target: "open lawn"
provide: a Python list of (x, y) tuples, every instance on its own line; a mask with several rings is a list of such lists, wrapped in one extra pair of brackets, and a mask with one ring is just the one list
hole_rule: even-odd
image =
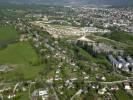
[(42, 68), (42, 64), (41, 66), (40, 63), (39, 58), (35, 51), (32, 47), (29, 42), (19, 42), (17, 43), (8, 45), (8, 47), (2, 50), (0, 50), (0, 64), (6, 64), (11, 66), (14, 67), (14, 71), (12, 72), (6, 73), (8, 74), (3, 74), (3, 77), (7, 78), (11, 77), (14, 78), (20, 75), (21, 76), (22, 76), (26, 79), (30, 79), (36, 77)]
[(14, 98), (14, 100), (29, 100), (29, 97), (28, 92), (23, 92), (19, 94), (18, 97)]
[(132, 98), (122, 89), (121, 89), (115, 93), (116, 96), (118, 100), (132, 100)]
[(113, 40), (123, 43), (125, 43), (131, 45), (132, 45), (133, 41), (133, 36), (132, 35), (125, 32), (113, 32), (110, 34), (106, 34), (103, 36)]
[(37, 57), (37, 55), (31, 45), (27, 42), (19, 42), (17, 43), (8, 45), (8, 47), (2, 50), (0, 50), (0, 63), (10, 63), (14, 64), (18, 63), (16, 64), (30, 63), (31, 61), (35, 61), (38, 60)]
[(7, 27), (0, 27), (0, 41), (3, 41), (10, 40), (18, 38), (19, 34), (18, 33), (14, 28), (10, 26), (5, 26)]

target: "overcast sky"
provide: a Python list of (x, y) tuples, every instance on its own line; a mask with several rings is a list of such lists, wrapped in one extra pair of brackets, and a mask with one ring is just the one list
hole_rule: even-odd
[(58, 5), (65, 4), (100, 4), (115, 5), (119, 5), (123, 4), (127, 5), (128, 4), (133, 5), (133, 0), (0, 0), (0, 2), (4, 2), (19, 3), (33, 3), (48, 4), (60, 4)]

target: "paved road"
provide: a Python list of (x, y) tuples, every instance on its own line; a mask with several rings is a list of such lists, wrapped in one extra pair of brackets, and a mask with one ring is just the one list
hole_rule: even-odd
[[(97, 82), (100, 84), (104, 84), (102, 85), (107, 84), (116, 84), (125, 82), (129, 81), (133, 79), (133, 77), (130, 77), (124, 80), (117, 81), (107, 82)], [(87, 81), (87, 83), (92, 83), (97, 81)]]
[(53, 91), (56, 98), (56, 100), (59, 100), (58, 96), (52, 84), (50, 85)]
[(98, 82), (101, 84), (116, 84), (126, 82), (130, 80), (120, 80), (122, 81), (118, 81), (106, 82)]
[(32, 85), (33, 85), (37, 82), (31, 82), (29, 86), (28, 85), (29, 89), (28, 93), (29, 91), (29, 99), (31, 100), (31, 89)]
[(73, 100), (76, 96), (81, 94), (82, 90), (81, 89), (79, 90), (72, 96), (70, 100)]
[(15, 92), (17, 87), (19, 86), (20, 82), (18, 82), (14, 87), (13, 91), (13, 95)]

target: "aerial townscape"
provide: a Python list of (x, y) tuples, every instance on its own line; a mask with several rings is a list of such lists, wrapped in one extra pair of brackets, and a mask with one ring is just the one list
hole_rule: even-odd
[[(91, 4), (87, 4), (84, 0), (81, 3), (80, 0), (70, 0), (66, 3), (65, 0), (45, 0), (47, 1), (39, 0), (1, 0), (0, 3), (0, 100), (133, 100), (133, 2), (129, 0), (127, 4), (124, 0), (109, 0), (113, 2), (106, 3), (106, 0), (102, 0), (99, 2), (96, 0), (94, 4), (91, 2), (94, 0), (89, 0)], [(114, 3), (120, 3), (117, 1), (121, 1), (120, 5)]]

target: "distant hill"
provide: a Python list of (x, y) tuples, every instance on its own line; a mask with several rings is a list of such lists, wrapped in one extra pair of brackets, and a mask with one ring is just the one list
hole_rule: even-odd
[(0, 3), (6, 3), (21, 4), (41, 4), (56, 5), (85, 5), (89, 4), (104, 5), (133, 5), (133, 0), (0, 0)]

